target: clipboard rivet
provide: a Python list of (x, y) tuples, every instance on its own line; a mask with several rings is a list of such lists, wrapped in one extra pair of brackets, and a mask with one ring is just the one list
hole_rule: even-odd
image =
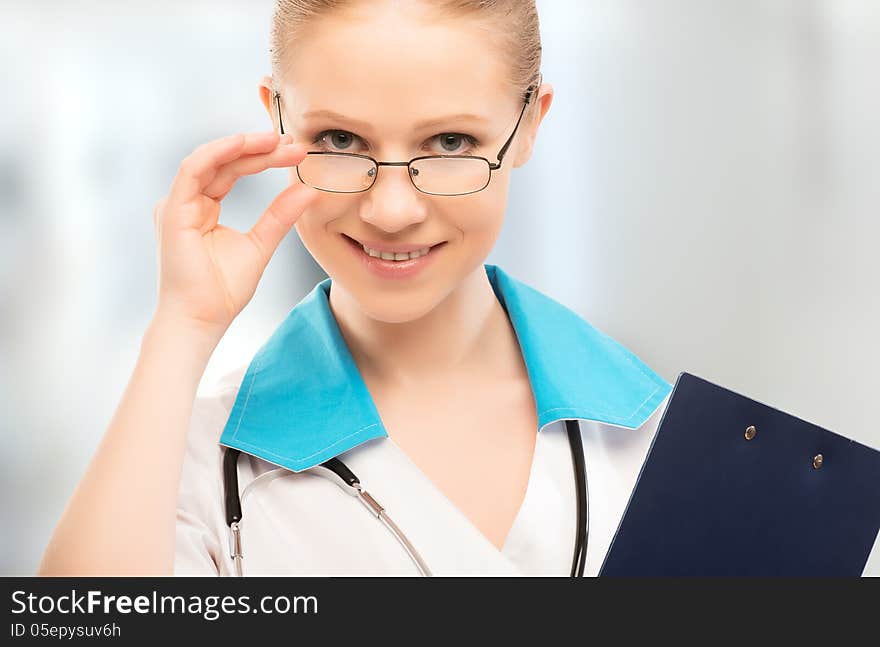
[(821, 468), (823, 464), (823, 458), (822, 454), (817, 454), (813, 459), (813, 463), (812, 463), (814, 468), (817, 469)]
[(749, 426), (745, 431), (744, 435), (746, 440), (751, 440), (755, 437), (756, 433), (756, 428), (753, 426)]

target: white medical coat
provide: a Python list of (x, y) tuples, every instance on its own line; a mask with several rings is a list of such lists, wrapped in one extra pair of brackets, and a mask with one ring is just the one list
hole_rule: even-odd
[[(354, 497), (309, 469), (336, 455), (343, 460), (416, 548), (434, 575), (569, 575), (576, 539), (576, 487), (565, 419), (579, 421), (589, 492), (589, 535), (584, 575), (598, 574), (657, 428), (672, 387), (617, 342), (593, 329), (576, 314), (489, 264), (486, 272), (517, 333), (538, 408), (539, 428), (525, 497), (501, 551), (496, 548), (417, 467), (386, 433), (330, 313), (327, 301), (330, 279), (323, 281), (298, 305), (250, 363), (223, 377), (213, 390), (196, 397), (187, 443), (177, 511), (175, 575), (233, 575), (224, 505), (222, 466), (224, 447), (239, 448), (238, 475), (242, 507), (241, 535), (244, 575), (338, 576), (353, 575), (419, 575), (417, 567), (388, 529)], [(877, 544), (864, 573), (880, 569)]]

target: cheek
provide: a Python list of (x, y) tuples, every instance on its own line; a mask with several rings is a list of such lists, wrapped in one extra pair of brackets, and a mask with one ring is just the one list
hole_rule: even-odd
[(466, 197), (467, 202), (457, 206), (450, 210), (450, 217), (454, 219), (460, 229), (475, 245), (480, 247), (491, 246), (497, 238), (503, 224), (506, 207), (506, 185), (501, 182), (495, 182), (501, 178), (493, 177), (492, 181), (488, 187), (480, 192)]

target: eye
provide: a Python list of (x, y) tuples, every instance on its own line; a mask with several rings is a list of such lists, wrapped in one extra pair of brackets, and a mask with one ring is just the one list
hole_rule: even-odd
[(324, 150), (335, 152), (355, 152), (351, 150), (353, 141), (360, 138), (352, 133), (342, 130), (325, 130), (318, 133), (314, 138), (312, 143), (319, 146)]
[[(364, 144), (366, 143), (357, 135), (348, 131), (336, 129), (322, 130), (314, 136), (312, 143), (322, 150), (333, 152), (360, 152), (353, 142), (358, 141)], [(429, 148), (428, 152), (432, 154), (462, 155), (469, 154), (479, 146), (479, 141), (473, 136), (462, 133), (440, 133), (427, 141), (437, 140), (440, 144), (440, 149)], [(369, 146), (364, 145), (363, 147), (368, 150)]]
[[(438, 138), (442, 148), (439, 154), (451, 154), (455, 155), (468, 154), (478, 146), (478, 141), (473, 136), (461, 133), (441, 133), (434, 137)], [(463, 143), (468, 145), (462, 148)]]

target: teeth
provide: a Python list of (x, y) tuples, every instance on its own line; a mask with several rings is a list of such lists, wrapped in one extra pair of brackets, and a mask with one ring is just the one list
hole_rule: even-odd
[(430, 247), (424, 248), (407, 253), (381, 252), (363, 245), (362, 244), (363, 249), (368, 255), (386, 260), (390, 260), (401, 261), (420, 257), (425, 255), (430, 251)]

